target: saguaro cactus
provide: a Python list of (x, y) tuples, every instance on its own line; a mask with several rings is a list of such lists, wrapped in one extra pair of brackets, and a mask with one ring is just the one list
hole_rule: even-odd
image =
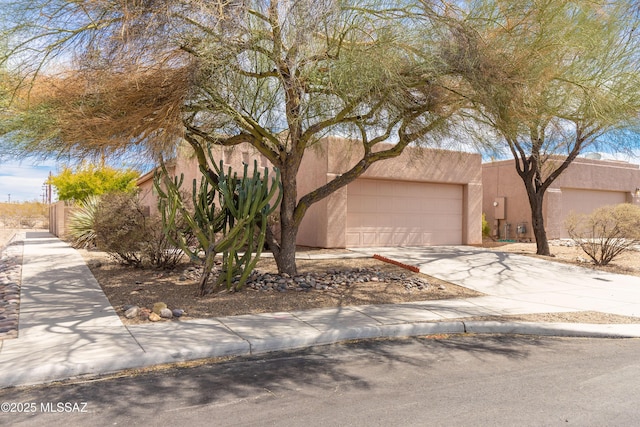
[[(215, 256), (222, 252), (222, 271), (215, 283), (215, 288), (225, 282), (228, 289), (238, 290), (245, 284), (261, 253), (265, 239), (267, 218), (279, 203), (280, 189), (279, 171), (269, 180), (268, 168), (264, 168), (263, 177), (259, 172), (255, 161), (252, 176), (248, 176), (248, 164), (244, 166), (243, 176), (239, 177), (230, 167), (225, 175), (223, 165), (220, 161), (220, 167), (213, 165), (217, 176), (217, 181), (201, 166), (202, 178), (199, 186), (193, 180), (191, 197), (193, 208), (188, 207), (181, 193), (184, 176), (170, 178), (163, 163), (160, 172), (155, 175), (154, 184), (159, 196), (159, 207), (167, 237), (172, 235), (167, 232), (175, 230), (176, 221), (180, 215), (199, 243), (196, 248), (190, 248), (184, 238), (174, 239), (174, 243), (194, 260), (199, 260), (204, 267), (199, 282), (200, 295), (204, 295), (209, 291), (208, 282), (215, 263)], [(269, 202), (277, 194), (278, 200), (272, 206)], [(215, 204), (217, 197), (219, 206)]]

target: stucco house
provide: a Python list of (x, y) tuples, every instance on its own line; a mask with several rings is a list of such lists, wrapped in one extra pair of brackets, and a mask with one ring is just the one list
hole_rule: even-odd
[[(411, 245), (416, 246), (460, 244), (477, 244), (481, 242), (482, 189), (481, 155), (468, 153), (409, 147), (398, 157), (373, 164), (362, 176), (325, 199), (311, 206), (303, 219), (297, 238), (297, 243), (304, 246), (332, 248)], [(301, 196), (328, 182), (335, 176), (346, 171), (359, 160), (359, 145), (342, 138), (328, 137), (306, 151), (298, 176), (298, 192)], [(219, 148), (218, 156), (227, 165), (239, 171), (243, 162), (252, 165), (255, 158), (259, 167), (271, 166), (268, 160), (249, 145), (242, 145), (231, 148)], [(195, 160), (183, 154), (172, 163), (170, 173), (177, 175), (184, 173), (186, 183), (191, 183), (194, 178), (200, 179)], [(156, 201), (152, 186), (152, 174), (147, 174), (138, 181), (143, 202), (154, 209)]]
[[(640, 204), (640, 166), (629, 162), (581, 158), (577, 158), (558, 178), (545, 193), (543, 204), (543, 212), (547, 237), (551, 239), (568, 237), (564, 223), (569, 213), (590, 213), (598, 207), (622, 203)], [(507, 160), (482, 164), (483, 211), (495, 237), (507, 240), (533, 240), (533, 233), (531, 227), (531, 211), (523, 182), (516, 172), (514, 160)]]

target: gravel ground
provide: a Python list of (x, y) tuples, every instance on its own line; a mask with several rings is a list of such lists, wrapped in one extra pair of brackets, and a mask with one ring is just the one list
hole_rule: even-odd
[(9, 243), (11, 239), (15, 234), (13, 230), (8, 230), (2, 229), (0, 232), (0, 340), (16, 338), (18, 335), (19, 306), (21, 279), (22, 253), (22, 244), (21, 240)]

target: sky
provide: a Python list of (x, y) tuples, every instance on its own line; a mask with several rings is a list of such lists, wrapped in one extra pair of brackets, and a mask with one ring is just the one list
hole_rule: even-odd
[[(36, 161), (27, 159), (22, 161), (14, 160), (0, 160), (0, 202), (20, 202), (43, 201), (43, 185), (46, 181), (50, 172), (54, 174), (58, 174), (58, 169), (54, 161)], [(55, 200), (55, 196), (51, 200)]]

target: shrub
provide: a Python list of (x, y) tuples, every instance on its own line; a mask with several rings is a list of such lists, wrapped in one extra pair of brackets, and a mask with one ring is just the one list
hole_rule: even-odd
[(62, 172), (55, 176), (51, 177), (49, 182), (56, 188), (59, 200), (69, 200), (84, 201), (87, 197), (111, 193), (134, 193), (136, 189), (136, 183), (139, 173), (133, 170), (123, 170), (115, 169), (105, 166), (99, 166), (82, 164), (75, 170), (68, 168), (64, 168)]
[(491, 233), (491, 228), (488, 222), (487, 222), (485, 213), (482, 213), (482, 236), (485, 237), (489, 237)]
[(564, 223), (569, 235), (597, 265), (606, 265), (619, 255), (635, 246), (640, 244), (640, 206), (628, 204), (617, 205), (601, 207), (588, 215), (582, 214), (571, 214)]
[[(165, 234), (160, 216), (149, 216), (140, 204), (136, 195), (128, 193), (110, 193), (101, 197), (97, 209), (94, 221), (96, 237), (96, 247), (108, 253), (118, 261), (124, 264), (135, 266), (149, 265), (154, 267), (171, 268), (181, 261), (183, 254), (182, 250), (171, 243), (171, 236)], [(186, 231), (184, 226), (178, 217), (176, 226), (172, 233), (181, 234), (188, 244), (193, 241), (193, 237)]]
[(195, 245), (195, 238), (185, 225), (183, 220), (176, 220), (175, 228), (171, 230), (164, 230), (162, 219), (160, 215), (155, 215), (145, 219), (145, 235), (141, 242), (141, 248), (143, 261), (155, 267), (164, 268), (173, 268), (182, 260), (184, 253), (181, 249), (172, 243), (177, 240), (180, 235), (189, 247)]
[(69, 234), (72, 240), (73, 246), (85, 248), (94, 247), (96, 242), (96, 232), (94, 226), (96, 210), (101, 199), (97, 196), (90, 196), (76, 207), (69, 216)]
[(142, 246), (141, 242), (145, 237), (145, 220), (144, 211), (140, 208), (136, 195), (124, 193), (110, 193), (102, 196), (95, 212), (94, 227), (96, 234), (96, 244), (97, 248), (106, 252), (120, 262), (129, 265), (140, 266), (142, 262), (141, 250)]

